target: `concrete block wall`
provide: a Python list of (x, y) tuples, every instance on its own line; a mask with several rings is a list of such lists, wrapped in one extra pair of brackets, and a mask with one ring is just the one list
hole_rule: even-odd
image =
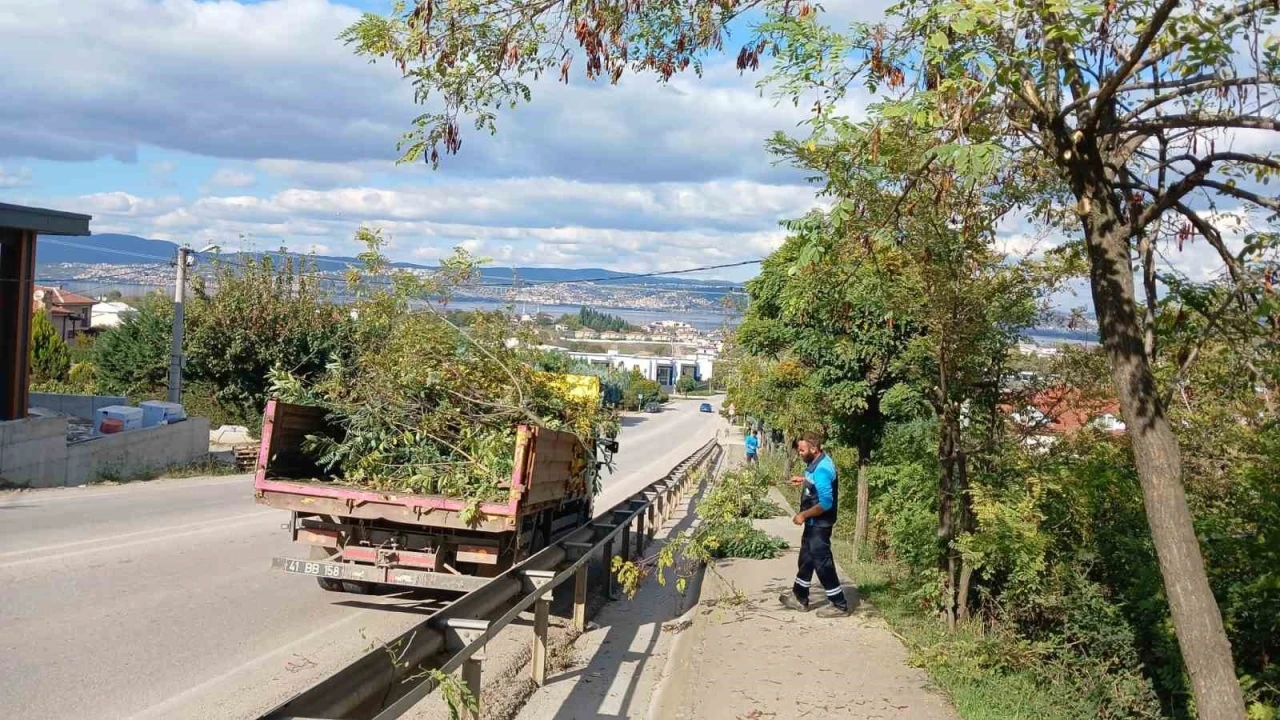
[(141, 474), (205, 459), (209, 452), (209, 424), (206, 418), (194, 417), (178, 423), (102, 436), (67, 446), (65, 485), (73, 486), (100, 479), (128, 479)]
[(42, 407), (62, 414), (87, 420), (92, 420), (96, 411), (100, 408), (115, 405), (129, 405), (127, 398), (120, 396), (101, 396), (31, 392), (28, 404), (31, 407)]
[(129, 479), (145, 473), (203, 460), (209, 455), (209, 424), (206, 418), (195, 417), (179, 423), (102, 436), (68, 445), (66, 438), (67, 422), (65, 418), (31, 418), (0, 423), (0, 487), (26, 487), (35, 488), (78, 485), (101, 479)]
[(67, 465), (67, 446), (66, 442), (67, 422), (65, 418), (52, 418), (31, 417), (24, 419), (0, 422), (0, 487), (47, 487), (62, 485), (65, 481)]

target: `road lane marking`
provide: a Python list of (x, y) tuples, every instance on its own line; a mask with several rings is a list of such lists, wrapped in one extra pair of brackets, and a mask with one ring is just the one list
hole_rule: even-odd
[[(221, 518), (192, 524), (180, 524), (112, 536), (8, 552), (1, 556), (38, 554), (34, 557), (0, 563), (0, 570), (38, 562), (56, 560), (83, 554), (123, 549), (161, 540), (169, 540), (240, 524), (250, 520), (265, 519), (274, 515), (279, 517), (279, 511), (262, 510), (254, 512)], [(87, 545), (88, 547), (48, 555), (42, 553)], [(141, 537), (147, 535), (156, 535), (121, 543), (115, 541)]]

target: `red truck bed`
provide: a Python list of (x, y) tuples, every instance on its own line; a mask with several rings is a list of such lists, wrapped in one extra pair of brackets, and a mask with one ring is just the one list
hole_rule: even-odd
[(464, 589), (477, 584), (468, 580), (492, 575), (563, 533), (590, 521), (595, 454), (572, 434), (523, 425), (518, 428), (508, 502), (480, 504), (480, 515), (467, 524), (462, 517), (468, 501), (439, 495), (397, 494), (352, 487), (327, 477), (301, 449), (305, 436), (329, 431), (323, 409), (274, 401), (267, 404), (255, 480), (255, 502), (293, 512), (292, 538), (312, 548), (311, 559), (275, 558), (275, 566), (292, 573), (316, 575), (325, 589), (361, 590), (361, 582)]

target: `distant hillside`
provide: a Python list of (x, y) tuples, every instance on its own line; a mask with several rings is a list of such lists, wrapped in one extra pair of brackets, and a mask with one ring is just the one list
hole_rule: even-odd
[(107, 264), (135, 264), (153, 262), (168, 262), (176, 256), (177, 244), (167, 241), (146, 239), (130, 235), (118, 234), (101, 234), (85, 237), (41, 237), (37, 243), (37, 265), (48, 265), (64, 263)]
[[(87, 237), (59, 238), (42, 238), (37, 247), (37, 265), (51, 265), (63, 263), (106, 264), (126, 265), (153, 262), (168, 262), (176, 256), (177, 244), (167, 241), (145, 239), (137, 236), (118, 234), (101, 234)], [(487, 266), (480, 271), (487, 281), (510, 282), (513, 276), (530, 283), (576, 281), (600, 278), (629, 278), (635, 275), (599, 268), (585, 268), (505, 267)], [(727, 289), (737, 285), (720, 281), (708, 281), (669, 276), (638, 278), (640, 283), (677, 289), (682, 286)], [(357, 258), (336, 256), (315, 256), (317, 269), (335, 271), (347, 265), (359, 265)], [(428, 269), (432, 266), (397, 261), (395, 267)], [(278, 256), (275, 252), (252, 254)], [(91, 248), (71, 247), (67, 245), (84, 246)]]

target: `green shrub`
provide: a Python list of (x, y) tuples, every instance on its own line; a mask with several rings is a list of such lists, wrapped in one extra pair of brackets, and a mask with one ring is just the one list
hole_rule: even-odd
[(42, 306), (32, 318), (30, 333), (30, 366), (31, 382), (38, 383), (62, 382), (66, 380), (71, 363), (70, 351), (65, 341), (53, 324), (48, 312)]

